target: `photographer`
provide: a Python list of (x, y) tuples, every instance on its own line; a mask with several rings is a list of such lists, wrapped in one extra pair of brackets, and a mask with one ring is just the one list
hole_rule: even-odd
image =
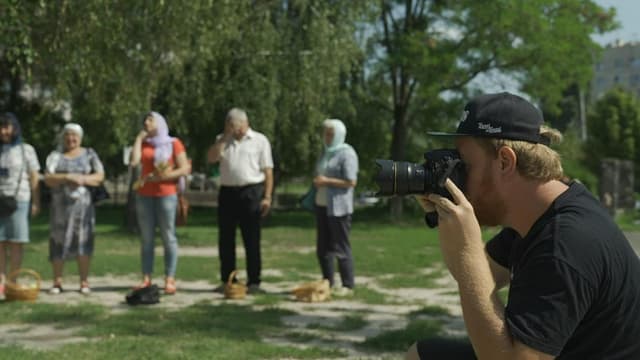
[[(467, 104), (456, 134), (432, 133), (453, 137), (466, 171), (466, 182), (459, 187), (449, 178), (444, 185), (452, 197), (429, 194), (417, 197), (426, 212), (437, 211), (439, 226), (439, 238), (444, 262), (457, 282), (465, 324), (472, 346), (427, 340), (418, 342), (409, 349), (406, 359), (474, 358), (493, 359), (640, 359), (640, 262), (623, 234), (606, 211), (584, 186), (576, 182), (564, 183), (559, 155), (547, 145), (562, 138), (558, 132), (544, 127), (541, 113), (526, 100), (508, 93), (480, 95)], [(503, 230), (485, 245), (481, 236), (481, 225), (502, 226)], [(498, 289), (510, 285), (506, 307), (499, 299)]]

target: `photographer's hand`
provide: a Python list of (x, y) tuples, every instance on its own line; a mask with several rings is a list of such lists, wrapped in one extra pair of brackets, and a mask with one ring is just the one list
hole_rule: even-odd
[(436, 194), (431, 194), (426, 198), (434, 205), (439, 217), (439, 239), (444, 260), (454, 278), (458, 281), (464, 280), (478, 266), (483, 266), (476, 262), (487, 262), (484, 252), (484, 246), (481, 236), (481, 230), (472, 206), (460, 189), (448, 178), (444, 185), (452, 196), (453, 201)]
[(428, 194), (424, 194), (426, 195), (415, 195), (414, 197), (423, 209), (425, 213), (431, 213), (436, 211), (435, 206), (428, 198)]

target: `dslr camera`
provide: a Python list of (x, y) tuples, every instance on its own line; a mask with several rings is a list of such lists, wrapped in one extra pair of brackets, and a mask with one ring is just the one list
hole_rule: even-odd
[[(444, 185), (447, 178), (451, 179), (463, 192), (466, 181), (466, 173), (464, 164), (460, 158), (459, 153), (454, 149), (437, 149), (424, 153), (424, 164), (380, 159), (374, 160), (379, 168), (374, 180), (379, 185), (379, 190), (376, 196), (401, 196), (405, 195), (433, 193), (452, 199), (452, 197), (446, 189)], [(430, 228), (437, 227), (437, 212), (425, 214), (425, 221)]]

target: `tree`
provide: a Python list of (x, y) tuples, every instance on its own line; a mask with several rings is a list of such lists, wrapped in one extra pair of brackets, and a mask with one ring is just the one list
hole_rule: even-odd
[[(140, 127), (142, 115), (151, 109), (158, 110), (166, 116), (173, 132), (185, 140), (197, 170), (203, 167), (206, 149), (223, 127), (224, 114), (231, 106), (240, 106), (248, 111), (252, 125), (273, 139), (274, 148), (291, 174), (307, 174), (319, 143), (316, 126), (329, 115), (328, 110), (336, 99), (342, 73), (349, 71), (360, 51), (352, 36), (361, 5), (343, 1), (302, 0), (294, 1), (210, 1), (106, 2), (95, 0), (82, 1), (30, 2), (11, 0), (2, 4), (10, 10), (0, 26), (0, 60), (3, 64), (2, 82), (10, 83), (10, 93), (2, 98), (8, 109), (16, 108), (15, 96), (26, 89), (34, 93), (33, 101), (49, 112), (59, 105), (68, 105), (73, 119), (86, 127), (86, 144), (96, 148), (107, 165), (109, 175), (121, 170), (121, 148), (131, 142)], [(50, 138), (56, 126), (38, 122), (44, 117), (31, 114), (26, 117), (43, 136)]]
[[(516, 78), (522, 90), (542, 102), (549, 111), (555, 110), (567, 83), (586, 83), (590, 75), (592, 56), (600, 48), (590, 38), (591, 33), (606, 31), (613, 26), (614, 9), (604, 10), (592, 1), (574, 0), (553, 1), (549, 0), (464, 1), (428, 0), (380, 0), (380, 24), (374, 38), (379, 45), (375, 71), (378, 79), (389, 85), (387, 113), (393, 120), (391, 128), (392, 136), (390, 154), (392, 159), (401, 160), (407, 156), (406, 149), (411, 140), (411, 134), (422, 134), (416, 123), (419, 117), (432, 118), (421, 125), (431, 125), (440, 120), (431, 116), (431, 108), (442, 108), (442, 100), (466, 98), (470, 93), (484, 92), (480, 84), (472, 83), (479, 75), (497, 73)], [(391, 212), (397, 216), (401, 213), (401, 202), (396, 201)], [(448, 126), (455, 126), (454, 121), (450, 121)]]
[[(640, 104), (634, 95), (620, 88), (616, 88), (609, 91), (595, 103), (592, 112), (587, 116), (588, 136), (585, 146), (586, 161), (594, 173), (598, 174), (600, 170), (600, 164), (603, 159), (608, 157), (631, 160), (637, 165), (640, 160)], [(634, 170), (634, 179), (640, 179), (640, 167), (636, 166)], [(635, 188), (640, 190), (640, 185), (636, 181)]]

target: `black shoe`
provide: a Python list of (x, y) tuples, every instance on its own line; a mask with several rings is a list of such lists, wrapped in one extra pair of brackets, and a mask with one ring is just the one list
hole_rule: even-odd
[(218, 293), (223, 294), (224, 292), (225, 284), (222, 284), (217, 287), (213, 289), (214, 294), (215, 293)]
[(260, 288), (259, 284), (252, 284), (248, 286), (248, 294), (265, 294), (266, 292), (264, 289)]

